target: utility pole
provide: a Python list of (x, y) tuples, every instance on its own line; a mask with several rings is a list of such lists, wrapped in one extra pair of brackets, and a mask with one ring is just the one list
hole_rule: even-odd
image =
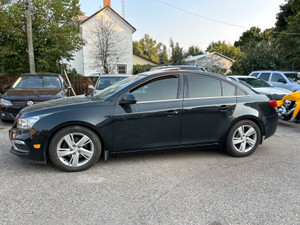
[(27, 33), (28, 47), (29, 61), (30, 73), (35, 74), (35, 68), (34, 51), (33, 45), (32, 30), (31, 12), (31, 0), (26, 0), (26, 8), (27, 26)]

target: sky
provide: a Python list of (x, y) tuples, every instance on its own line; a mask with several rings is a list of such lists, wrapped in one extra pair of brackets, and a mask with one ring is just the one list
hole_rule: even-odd
[[(274, 27), (276, 20), (276, 15), (279, 11), (279, 6), (286, 2), (282, 0), (190, 0), (124, 0), (125, 18), (137, 30), (133, 35), (133, 40), (140, 40), (146, 34), (165, 45), (169, 45), (170, 38), (179, 43), (179, 45), (185, 49), (192, 45), (196, 45), (205, 51), (209, 44), (213, 41), (223, 40), (232, 44), (239, 39), (243, 32), (249, 29), (253, 26), (257, 26), (263, 30), (267, 28)], [(103, 0), (80, 0), (81, 9), (88, 17), (100, 9), (103, 5)], [(122, 16), (122, 0), (111, 0), (111, 7)]]

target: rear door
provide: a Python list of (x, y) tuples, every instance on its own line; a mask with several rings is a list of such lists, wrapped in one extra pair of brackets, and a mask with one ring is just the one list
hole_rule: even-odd
[(227, 129), (236, 105), (236, 87), (229, 82), (225, 82), (211, 76), (199, 75), (185, 75), (185, 92), (182, 115), (182, 144), (187, 145), (213, 143), (219, 142), (222, 136)]

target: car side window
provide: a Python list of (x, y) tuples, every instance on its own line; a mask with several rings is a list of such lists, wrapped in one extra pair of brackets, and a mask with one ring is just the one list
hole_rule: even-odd
[(236, 95), (239, 96), (246, 96), (247, 94), (243, 91), (241, 89), (237, 88), (237, 90)]
[(166, 100), (177, 99), (178, 89), (179, 80), (177, 75), (173, 75), (171, 76), (167, 76), (154, 79), (132, 90), (131, 93), (136, 97), (137, 101), (137, 102), (150, 101), (155, 101)]
[(217, 97), (221, 96), (221, 84), (220, 80), (211, 77), (199, 75), (188, 75), (188, 84), (189, 92), (188, 97), (190, 98), (194, 98), (213, 97)]
[(258, 73), (253, 73), (249, 76), (252, 76), (256, 77), (260, 74)]
[(268, 81), (271, 73), (261, 73), (259, 78), (264, 79), (262, 80)]
[(271, 81), (274, 82), (279, 82), (279, 80), (283, 80), (284, 81), (285, 80), (283, 76), (281, 74), (277, 73), (273, 73), (272, 76)]
[(223, 82), (222, 80), (222, 92), (223, 90), (222, 96), (235, 96), (235, 93), (236, 87), (226, 82)]

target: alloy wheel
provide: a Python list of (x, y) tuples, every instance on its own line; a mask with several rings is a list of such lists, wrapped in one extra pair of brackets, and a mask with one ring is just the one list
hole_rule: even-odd
[(237, 152), (246, 153), (252, 150), (255, 146), (257, 142), (257, 133), (255, 129), (252, 126), (248, 125), (244, 125), (239, 127), (235, 130), (232, 140), (232, 143)]
[(57, 146), (57, 150), (56, 152), (59, 160), (64, 164), (71, 167), (79, 167), (84, 165), (88, 163), (93, 156), (94, 154), (94, 144), (92, 140), (86, 135), (82, 133), (70, 133), (66, 135), (58, 142)]

